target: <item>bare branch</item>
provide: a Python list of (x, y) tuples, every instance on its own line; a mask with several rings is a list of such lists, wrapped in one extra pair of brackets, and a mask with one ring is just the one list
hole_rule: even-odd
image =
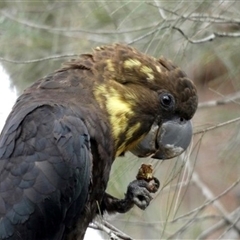
[(118, 229), (108, 222), (101, 217), (99, 221), (95, 220), (94, 222), (89, 225), (89, 227), (98, 230), (100, 230), (104, 232), (109, 235), (110, 239), (113, 240), (117, 240), (121, 239), (126, 240), (133, 240), (133, 238), (132, 238), (120, 230)]
[[(234, 18), (234, 19), (223, 16), (213, 15), (195, 13), (189, 14), (182, 14), (184, 15), (179, 14), (175, 11), (170, 10), (163, 7), (159, 5), (159, 3), (155, 1), (156, 5), (149, 3), (151, 5), (158, 8), (161, 16), (166, 22), (176, 21), (180, 18), (187, 20), (200, 22), (225, 24), (228, 23), (240, 24), (240, 19)], [(198, 39), (193, 39), (188, 36), (187, 35), (183, 30), (178, 27), (172, 25), (172, 26), (168, 28), (171, 28), (177, 31), (189, 42), (193, 44), (198, 44), (207, 42), (212, 41), (216, 38), (219, 37), (229, 37), (231, 38), (240, 37), (240, 32), (213, 32), (208, 35), (208, 36)], [(172, 14), (176, 16), (178, 16), (173, 18), (168, 18), (164, 12), (164, 11)]]
[[(213, 202), (213, 206), (222, 214), (223, 218), (227, 224), (231, 224), (234, 228), (240, 235), (240, 230), (234, 223), (230, 217), (229, 219), (229, 214), (219, 200), (220, 199), (216, 199), (214, 194), (213, 193), (201, 179), (197, 172), (195, 170), (192, 175), (192, 179), (195, 184), (201, 189), (202, 193), (206, 198), (209, 201), (213, 201), (211, 200), (215, 199)], [(194, 171), (191, 168), (190, 164), (187, 164), (189, 170)]]
[[(226, 221), (224, 220), (220, 220), (219, 222), (210, 227), (204, 231), (198, 236), (197, 240), (201, 240), (206, 239), (212, 234), (220, 229), (226, 225)], [(229, 214), (228, 218), (233, 219), (237, 216), (238, 216), (237, 219), (239, 222), (240, 207), (236, 209), (231, 213)]]
[[(230, 226), (228, 226), (226, 230), (220, 235), (219, 239), (226, 239), (226, 237), (227, 233), (231, 233), (229, 232), (240, 228), (239, 227), (238, 225), (237, 227), (237, 223), (238, 223), (240, 219), (240, 215), (238, 215), (235, 220), (232, 221), (232, 225), (231, 223)], [(238, 231), (237, 230), (237, 234), (238, 238), (240, 236), (240, 232)]]
[(133, 240), (132, 238), (120, 230), (118, 229), (114, 226), (108, 222), (103, 219), (102, 222), (103, 220), (104, 225), (115, 232), (117, 236), (121, 238), (121, 239), (128, 240)]
[(101, 223), (96, 221), (94, 223), (98, 229), (103, 231), (108, 234), (111, 240), (119, 240), (118, 236), (112, 231)]
[(198, 104), (198, 108), (202, 108), (213, 107), (226, 104), (229, 103), (235, 102), (236, 104), (235, 100), (240, 99), (240, 92), (236, 92), (236, 93), (228, 95), (222, 98), (223, 99), (209, 101), (200, 103)]
[(186, 161), (186, 165), (188, 169), (189, 172), (192, 173), (192, 179), (195, 184), (200, 188), (203, 194), (207, 199), (207, 202), (199, 207), (191, 211), (184, 215), (174, 219), (174, 221), (177, 221), (187, 216), (192, 215), (190, 219), (186, 222), (175, 232), (168, 237), (168, 239), (172, 239), (174, 238), (186, 230), (190, 225), (194, 223), (197, 216), (205, 207), (211, 204), (212, 204), (221, 212), (222, 216), (224, 219), (225, 224), (231, 225), (232, 229), (233, 227), (237, 233), (240, 234), (240, 229), (236, 226), (236, 222), (230, 218), (228, 213), (226, 211), (222, 205), (218, 200), (234, 187), (240, 182), (240, 178), (233, 184), (227, 189), (219, 195), (218, 196), (214, 196), (212, 192), (210, 190), (201, 180), (198, 174), (197, 173), (190, 164), (190, 161)]
[(182, 18), (186, 20), (200, 22), (205, 22), (217, 24), (222, 24), (231, 23), (238, 24), (240, 23), (240, 19), (238, 18), (230, 18), (225, 16), (219, 15), (211, 15), (203, 13), (181, 14), (183, 15), (169, 9), (163, 7), (158, 4), (159, 3), (155, 1), (156, 5), (149, 3), (151, 5), (158, 8), (160, 13), (161, 13), (162, 18), (167, 21), (174, 21), (178, 18), (171, 17), (173, 18), (168, 18), (164, 12), (164, 11), (176, 16)]
[(214, 32), (213, 34), (217, 37), (229, 37), (233, 38), (238, 37), (236, 38), (240, 37), (240, 32)]
[(238, 122), (239, 120), (240, 122), (240, 117), (236, 118), (235, 118), (225, 122), (217, 124), (213, 126), (200, 130), (195, 131), (194, 134), (194, 135), (199, 134), (205, 133), (207, 132), (215, 129), (221, 127), (234, 123)]
[(129, 43), (126, 43), (130, 45), (135, 43), (141, 40), (142, 40), (147, 37), (154, 34), (158, 31), (165, 29), (170, 28), (170, 24), (169, 26), (161, 27), (163, 26), (153, 29), (155, 30), (152, 30), (141, 36), (128, 42)]
[(2, 57), (0, 57), (0, 61), (16, 64), (29, 64), (43, 61), (50, 60), (54, 60), (62, 58), (76, 57), (80, 55), (78, 54), (62, 54), (60, 55), (55, 55), (47, 57), (37, 59), (29, 60), (15, 60), (9, 59)]
[(214, 32), (207, 36), (202, 38), (198, 39), (195, 40), (188, 37), (180, 28), (173, 26), (172, 25), (172, 29), (176, 30), (189, 42), (193, 44), (206, 43), (204, 42), (212, 41), (217, 37), (232, 37), (230, 38), (240, 37), (240, 32), (235, 32), (231, 33), (227, 32)]
[(213, 203), (218, 199), (225, 195), (230, 191), (236, 186), (240, 183), (240, 178), (238, 178), (235, 182), (226, 189), (220, 194), (219, 195), (214, 197), (213, 199), (206, 202), (202, 205), (185, 214), (180, 216), (176, 218), (175, 217), (175, 221), (180, 220), (178, 219), (184, 218), (202, 210), (209, 205)]
[[(156, 225), (168, 223), (169, 225), (169, 223), (173, 224), (179, 221), (189, 221), (187, 220), (192, 219), (192, 217), (188, 218), (189, 217), (184, 218), (176, 219), (164, 221), (149, 221), (147, 222), (143, 221), (129, 220), (131, 219), (126, 220), (120, 219), (116, 220), (119, 222), (130, 223), (135, 225), (143, 226), (147, 226), (151, 227)], [(222, 218), (222, 216), (218, 215), (210, 214), (212, 215), (207, 215), (196, 217), (193, 219), (196, 221), (204, 221), (208, 219), (214, 219), (221, 220)], [(92, 228), (99, 229), (93, 226), (89, 226)]]
[(57, 28), (44, 25), (36, 24), (32, 22), (25, 20), (17, 18), (10, 14), (5, 11), (1, 11), (2, 14), (7, 18), (18, 23), (30, 28), (35, 28), (35, 29), (47, 31), (52, 33), (53, 32), (60, 32), (64, 33), (69, 32), (73, 33), (74, 32), (90, 34), (99, 35), (107, 35), (120, 34), (131, 33), (145, 30), (156, 27), (158, 24), (158, 22), (154, 22), (148, 26), (144, 26), (138, 27), (131, 29), (119, 30), (111, 31), (95, 30), (91, 30), (79, 28)]

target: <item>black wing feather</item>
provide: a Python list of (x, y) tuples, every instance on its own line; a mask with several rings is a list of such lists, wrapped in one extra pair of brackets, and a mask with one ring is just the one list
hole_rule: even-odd
[(15, 108), (9, 117), (1, 135), (0, 146), (0, 239), (5, 240), (13, 240), (63, 239), (66, 233), (76, 222), (77, 217), (81, 212), (87, 199), (92, 158), (90, 146), (90, 138), (86, 127), (80, 116), (72, 110), (63, 106), (57, 105), (40, 105), (28, 104), (29, 107), (20, 109)]

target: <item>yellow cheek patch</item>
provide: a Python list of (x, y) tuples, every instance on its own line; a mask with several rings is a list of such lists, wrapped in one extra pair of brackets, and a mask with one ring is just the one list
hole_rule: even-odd
[(130, 68), (137, 67), (141, 66), (141, 62), (139, 60), (135, 59), (127, 59), (129, 60), (125, 60), (123, 64), (124, 68)]
[(106, 103), (106, 107), (108, 112), (110, 115), (110, 121), (112, 128), (113, 135), (116, 140), (117, 140), (122, 133), (126, 131), (128, 125), (128, 121), (127, 114), (128, 116), (128, 117), (133, 114), (130, 104), (124, 102), (117, 97), (119, 96), (112, 96), (110, 97), (109, 97)]
[(126, 139), (129, 140), (134, 134), (136, 132), (139, 130), (141, 125), (139, 121), (138, 123), (137, 123), (128, 130), (126, 135)]
[[(129, 128), (129, 121), (134, 115), (133, 109), (134, 103), (131, 101), (123, 101), (121, 92), (115, 88), (105, 84), (99, 86), (95, 89), (94, 93), (96, 100), (100, 103), (101, 108), (105, 108), (109, 115), (109, 120), (111, 125), (112, 131), (113, 136), (115, 141), (115, 146), (117, 149), (116, 156), (118, 156), (122, 153), (130, 149), (136, 145), (141, 139), (137, 139), (136, 141), (128, 143), (128, 145), (125, 144), (138, 132), (141, 127), (141, 123), (137, 122), (136, 124)], [(124, 136), (124, 138), (121, 137)]]
[(142, 66), (140, 69), (140, 73), (141, 72), (147, 75), (147, 79), (150, 80), (154, 80), (153, 70), (150, 68), (146, 66)]
[(132, 137), (141, 127), (141, 126), (140, 122), (138, 122), (127, 131), (125, 139), (125, 143), (124, 141), (118, 148), (116, 153), (116, 157), (120, 155), (124, 152), (130, 150), (137, 144), (141, 141), (144, 135), (138, 139), (128, 145), (126, 145), (127, 141), (132, 138)]
[(94, 92), (94, 94), (96, 99), (99, 103), (101, 107), (106, 109), (109, 115), (110, 121), (110, 123), (112, 127), (112, 131), (114, 138), (116, 142), (120, 135), (125, 132), (128, 126), (128, 118), (129, 118), (134, 114), (132, 110), (131, 102), (127, 102), (121, 99), (121, 97), (120, 93), (116, 89), (106, 85), (99, 85)]

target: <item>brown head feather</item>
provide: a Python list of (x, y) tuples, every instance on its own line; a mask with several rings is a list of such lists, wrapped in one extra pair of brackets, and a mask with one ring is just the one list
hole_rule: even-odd
[[(93, 92), (102, 109), (106, 110), (110, 117), (110, 121), (113, 129), (113, 134), (116, 140), (116, 146), (125, 149), (125, 145), (135, 140), (131, 138), (140, 139), (149, 129), (156, 116), (160, 116), (160, 120), (164, 117), (158, 96), (162, 92), (170, 93), (175, 98), (175, 106), (174, 113), (187, 120), (191, 119), (197, 108), (198, 101), (196, 88), (191, 80), (187, 78), (185, 72), (168, 60), (162, 57), (158, 59), (140, 52), (134, 48), (121, 44), (114, 44), (95, 48), (92, 54), (83, 54), (78, 58), (69, 63), (66, 68), (77, 68), (90, 70), (93, 75), (89, 80), (94, 82)], [(165, 112), (166, 116), (169, 114)]]

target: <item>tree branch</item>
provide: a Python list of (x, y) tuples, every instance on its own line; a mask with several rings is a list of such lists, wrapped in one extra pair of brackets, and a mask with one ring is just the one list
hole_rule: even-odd
[(198, 108), (204, 108), (213, 107), (226, 104), (229, 103), (233, 103), (231, 102), (238, 103), (234, 101), (240, 98), (240, 91), (238, 92), (237, 92), (233, 94), (228, 95), (223, 97), (222, 99), (209, 101), (200, 103), (198, 104)]
[(60, 55), (55, 55), (47, 57), (37, 59), (27, 60), (15, 60), (9, 59), (2, 57), (0, 57), (0, 61), (16, 64), (29, 64), (43, 61), (50, 60), (54, 60), (62, 58), (76, 57), (80, 55), (78, 54), (62, 54)]
[(236, 118), (235, 118), (225, 122), (217, 124), (213, 126), (200, 130), (195, 131), (194, 134), (194, 135), (206, 133), (207, 132), (215, 129), (221, 127), (234, 123), (240, 121), (240, 117)]
[[(197, 238), (197, 240), (202, 240), (207, 238), (212, 234), (220, 229), (226, 225), (226, 221), (224, 220), (220, 220), (220, 221), (207, 229), (200, 234)], [(240, 207), (239, 207), (233, 211), (233, 212), (229, 214), (228, 218), (233, 219), (234, 219), (236, 216), (238, 221), (239, 221), (240, 211)]]
[(135, 27), (137, 28), (123, 30), (111, 31), (95, 30), (91, 30), (79, 28), (57, 28), (45, 25), (42, 25), (38, 24), (25, 20), (17, 18), (14, 16), (2, 10), (1, 13), (3, 15), (7, 18), (18, 23), (30, 28), (35, 28), (35, 29), (47, 31), (53, 33), (51, 32), (56, 32), (67, 33), (65, 32), (71, 33), (75, 32), (82, 33), (98, 35), (107, 35), (120, 34), (131, 33), (145, 30), (156, 27), (157, 24), (158, 26), (158, 22), (154, 22), (147, 26)]
[(96, 220), (88, 226), (91, 228), (103, 231), (104, 232), (109, 235), (110, 239), (113, 240), (117, 240), (121, 239), (126, 240), (133, 240), (133, 238), (132, 238), (120, 230), (115, 227), (111, 224), (102, 218), (98, 221)]
[[(221, 24), (225, 23), (223, 24), (231, 23), (238, 24), (240, 23), (240, 19), (238, 18), (230, 18), (225, 16), (219, 15), (211, 15), (203, 13), (199, 13), (183, 14), (182, 15), (176, 12), (169, 9), (163, 7), (158, 4), (159, 3), (155, 1), (156, 5), (155, 5), (151, 3), (148, 4), (158, 8), (159, 9), (161, 9), (161, 12), (160, 12), (163, 19), (167, 21), (174, 21), (178, 19), (179, 17), (186, 20), (200, 22), (214, 23)], [(164, 11), (172, 14), (176, 16), (178, 17), (176, 18), (168, 18), (164, 12)]]
[(196, 208), (191, 211), (176, 218), (175, 217), (175, 221), (177, 221), (182, 218), (184, 218), (191, 215), (192, 214), (196, 212), (198, 212), (202, 210), (209, 205), (213, 203), (218, 199), (225, 195), (230, 191), (236, 186), (240, 183), (240, 178), (238, 178), (235, 182), (226, 189), (220, 194), (217, 196), (216, 196), (212, 199), (207, 201), (202, 205)]

